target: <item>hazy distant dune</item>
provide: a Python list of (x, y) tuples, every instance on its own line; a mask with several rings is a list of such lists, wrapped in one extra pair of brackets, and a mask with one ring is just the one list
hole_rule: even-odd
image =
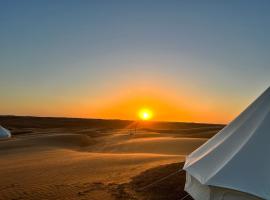
[[(44, 117), (34, 117), (28, 116), (24, 117), (18, 116), (0, 116), (0, 122), (3, 126), (8, 128), (12, 130), (15, 134), (31, 132), (31, 129), (49, 129), (58, 128), (73, 131), (84, 128), (88, 129), (91, 128), (99, 129), (103, 131), (109, 131), (113, 129), (133, 128), (132, 124), (134, 123), (133, 121), (123, 120), (114, 120), (92, 119), (70, 118)], [(143, 123), (138, 123), (138, 127), (146, 131), (153, 131), (163, 133), (169, 133), (169, 132), (182, 134), (187, 133), (200, 133), (203, 131), (207, 131), (211, 130), (215, 131), (220, 129), (224, 127), (224, 125), (216, 124), (187, 123), (179, 122), (157, 122), (145, 123), (141, 122)]]

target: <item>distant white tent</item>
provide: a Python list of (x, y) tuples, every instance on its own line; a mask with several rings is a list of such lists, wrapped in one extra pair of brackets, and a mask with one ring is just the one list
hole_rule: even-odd
[(7, 138), (11, 137), (11, 135), (10, 131), (6, 129), (1, 126), (0, 127), (0, 139), (3, 138)]
[(183, 169), (187, 172), (187, 177), (185, 189), (195, 200), (254, 200), (263, 199), (270, 200), (270, 87), (263, 94), (232, 122), (211, 139), (188, 156)]

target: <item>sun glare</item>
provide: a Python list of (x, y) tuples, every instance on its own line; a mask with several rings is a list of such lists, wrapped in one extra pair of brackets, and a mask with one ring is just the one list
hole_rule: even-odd
[(143, 120), (150, 120), (152, 118), (153, 114), (151, 110), (147, 109), (142, 109), (138, 112), (140, 113), (138, 114), (140, 119)]

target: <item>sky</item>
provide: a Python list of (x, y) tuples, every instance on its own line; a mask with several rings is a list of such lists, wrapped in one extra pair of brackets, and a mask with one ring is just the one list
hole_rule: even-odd
[(17, 115), (52, 116), (122, 119), (136, 119), (138, 111), (143, 107), (153, 111), (153, 120), (162, 121), (175, 121), (227, 123), (235, 117), (270, 85), (270, 13), (270, 2), (266, 0), (222, 0), (218, 1), (198, 0), (96, 0), (45, 0), (0, 0), (0, 114)]

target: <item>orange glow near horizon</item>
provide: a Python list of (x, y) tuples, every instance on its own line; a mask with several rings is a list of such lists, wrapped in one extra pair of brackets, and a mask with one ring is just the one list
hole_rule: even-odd
[[(132, 120), (148, 118), (155, 121), (167, 121), (190, 122), (220, 123), (227, 123), (237, 115), (241, 110), (238, 106), (238, 110), (230, 105), (227, 106), (223, 99), (215, 99), (215, 102), (206, 95), (203, 95), (199, 93), (191, 93), (191, 90), (183, 90), (177, 94), (177, 93), (167, 88), (163, 88), (159, 85), (156, 85), (156, 88), (153, 86), (147, 90), (137, 90), (130, 87), (128, 89), (124, 88), (117, 94), (107, 94), (107, 98), (100, 98), (93, 108), (84, 109), (84, 111), (90, 111), (84, 115), (91, 118), (94, 117), (108, 119), (123, 119)], [(148, 117), (149, 114), (138, 114), (144, 109), (148, 109), (152, 112), (152, 116)]]
[[(21, 107), (12, 106), (8, 101), (1, 105), (0, 109), (3, 113), (19, 115), (47, 116), (64, 117), (96, 118), (109, 119), (136, 120), (139, 118), (141, 120), (168, 121), (189, 122), (222, 123), (227, 123), (237, 115), (246, 106), (239, 100), (231, 103), (226, 102), (226, 96), (220, 95), (214, 99), (208, 97), (212, 95), (184, 86), (176, 90), (175, 88), (166, 86), (166, 83), (162, 84), (155, 82), (155, 84), (145, 83), (141, 86), (142, 80), (133, 84), (124, 84), (114, 89), (110, 89), (93, 97), (91, 93), (79, 95), (72, 95), (62, 98), (35, 99), (35, 103), (27, 99), (20, 101), (25, 106)], [(149, 111), (143, 113), (142, 109), (148, 109)]]

